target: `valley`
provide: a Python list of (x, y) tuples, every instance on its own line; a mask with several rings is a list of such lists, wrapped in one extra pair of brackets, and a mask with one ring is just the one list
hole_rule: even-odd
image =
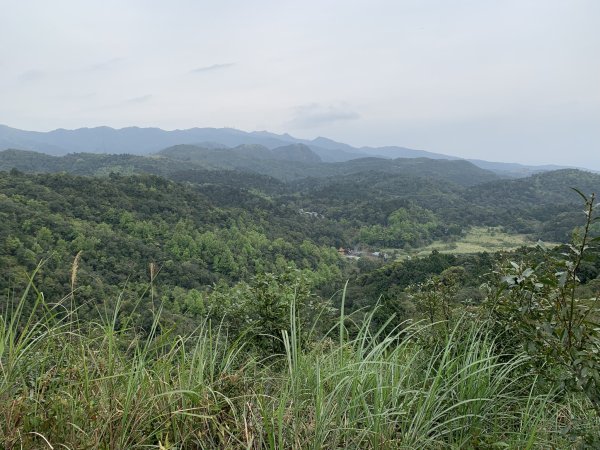
[[(401, 395), (386, 393), (378, 402), (390, 411), (406, 406), (415, 414), (425, 413), (428, 401), (448, 409), (441, 417), (450, 443), (463, 442), (447, 393), (465, 387), (452, 372), (444, 376), (441, 390), (429, 391), (433, 367), (439, 366), (437, 347), (453, 353), (452, 365), (468, 357), (487, 367), (498, 387), (465, 395), (464, 402), (478, 402), (483, 395), (494, 399), (497, 412), (479, 413), (494, 424), (505, 419), (508, 409), (498, 401), (508, 395), (519, 412), (531, 401), (544, 407), (535, 418), (548, 427), (555, 410), (575, 404), (549, 399), (547, 390), (528, 376), (542, 364), (562, 364), (551, 369), (568, 377), (583, 370), (563, 353), (541, 360), (520, 345), (545, 345), (529, 327), (550, 326), (546, 340), (559, 340), (556, 324), (564, 321), (572, 298), (577, 317), (596, 317), (600, 267), (597, 247), (589, 244), (600, 235), (600, 223), (582, 217), (582, 203), (587, 204), (590, 219), (596, 214), (585, 193), (600, 192), (600, 174), (575, 169), (545, 170), (518, 177), (484, 169), (464, 160), (450, 159), (364, 157), (328, 163), (303, 142), (272, 148), (253, 143), (230, 147), (213, 142), (210, 146), (176, 145), (148, 155), (83, 153), (54, 156), (28, 150), (0, 150), (0, 334), (2, 365), (12, 364), (0, 382), (0, 397), (23, 399), (2, 414), (29, 414), (33, 418), (21, 423), (9, 418), (0, 434), (15, 443), (17, 430), (45, 429), (56, 443), (66, 439), (58, 424), (68, 420), (82, 422), (88, 413), (69, 413), (83, 405), (106, 422), (88, 429), (90, 433), (113, 428), (128, 442), (163, 442), (165, 429), (187, 445), (237, 447), (246, 438), (237, 413), (254, 424), (261, 449), (277, 429), (262, 424), (279, 407), (287, 412), (277, 432), (291, 447), (319, 439), (301, 417), (305, 408), (323, 408), (352, 422), (358, 431), (341, 433), (337, 439), (346, 446), (366, 441), (364, 420), (376, 420), (369, 377), (389, 389), (417, 390), (427, 400), (396, 404)], [(145, 423), (125, 429), (103, 413), (116, 398), (125, 402), (129, 383), (140, 383), (136, 402), (150, 402), (151, 421), (139, 406), (117, 416)], [(25, 370), (39, 372), (32, 389), (47, 401), (71, 404), (52, 413), (34, 414), (18, 380)], [(582, 408), (577, 414), (581, 439), (591, 439), (598, 419)], [(501, 428), (517, 430), (510, 445), (520, 449), (524, 437), (540, 432), (538, 426), (512, 424)], [(401, 442), (422, 442), (426, 433), (391, 415), (386, 421), (407, 427)], [(593, 330), (579, 321), (579, 353), (596, 343)], [(87, 376), (97, 396), (82, 397), (65, 384), (72, 375), (75, 389)], [(585, 369), (591, 392), (572, 394), (594, 405), (595, 372)], [(468, 375), (464, 383), (479, 384), (479, 370), (466, 363), (455, 370)], [(322, 367), (338, 387), (323, 385), (314, 367)], [(520, 387), (499, 389), (507, 376), (525, 380)], [(376, 448), (376, 439), (397, 439), (385, 427), (368, 446)], [(48, 355), (34, 364), (24, 357), (29, 350)], [(220, 364), (197, 372), (195, 358)], [(46, 362), (57, 377), (45, 391)], [(538, 297), (539, 308), (529, 310), (517, 305)], [(67, 440), (94, 447), (92, 435)], [(178, 424), (174, 427), (154, 420), (165, 413)], [(167, 413), (165, 407), (193, 411), (194, 416)], [(51, 363), (58, 347), (65, 347), (64, 360)], [(435, 428), (440, 415), (431, 415), (422, 426)], [(394, 376), (407, 371), (421, 374), (416, 380)], [(334, 406), (350, 401), (350, 416)], [(175, 380), (166, 372), (176, 367), (182, 372)], [(341, 387), (354, 390), (352, 396), (339, 396)], [(562, 444), (551, 431), (544, 439)], [(206, 437), (186, 433), (201, 428)], [(278, 397), (271, 394), (273, 384), (282, 392)], [(210, 431), (223, 426), (230, 427), (226, 433)], [(332, 431), (336, 422), (320, 421)], [(215, 391), (223, 397), (201, 397)], [(132, 361), (144, 365), (137, 373)], [(593, 355), (586, 362), (595, 370)], [(360, 389), (344, 383), (360, 383)]]

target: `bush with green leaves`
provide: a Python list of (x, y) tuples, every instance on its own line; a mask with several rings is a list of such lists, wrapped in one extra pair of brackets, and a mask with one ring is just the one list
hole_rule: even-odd
[[(332, 309), (328, 301), (316, 296), (312, 290), (316, 282), (314, 274), (289, 267), (284, 269), (279, 273), (262, 273), (255, 276), (248, 282), (241, 282), (231, 286), (222, 283), (215, 285), (212, 291), (203, 295), (198, 295), (195, 300), (200, 312), (197, 317), (201, 319), (207, 317), (214, 323), (220, 323), (232, 338), (243, 338), (247, 344), (252, 344), (256, 350), (270, 354), (283, 353), (282, 331), (289, 331), (290, 323), (289, 313), (291, 305), (295, 305), (296, 314), (301, 325), (302, 341), (305, 341), (309, 332), (324, 333), (330, 324)], [(317, 327), (311, 327), (311, 325), (319, 318)]]
[(540, 247), (536, 255), (531, 255), (530, 261), (512, 262), (500, 272), (497, 285), (491, 289), (485, 306), (499, 335), (504, 337), (499, 341), (504, 351), (516, 353), (523, 349), (530, 355), (533, 368), (543, 377), (554, 384), (562, 392), (583, 394), (600, 418), (600, 309), (600, 292), (596, 292), (593, 298), (577, 296), (580, 280), (580, 270), (584, 262), (599, 257), (594, 246), (600, 241), (600, 237), (593, 237), (590, 233), (593, 224), (599, 220), (595, 215), (595, 195), (586, 196), (578, 191), (585, 203), (585, 222), (583, 226), (575, 230), (572, 243), (564, 247), (564, 252), (551, 252)]

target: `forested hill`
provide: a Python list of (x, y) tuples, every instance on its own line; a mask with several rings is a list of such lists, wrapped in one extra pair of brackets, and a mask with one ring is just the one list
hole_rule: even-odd
[(572, 188), (588, 193), (593, 192), (600, 193), (600, 174), (573, 169), (562, 169), (533, 175), (529, 177), (510, 181), (494, 181), (470, 188), (466, 192), (465, 197), (467, 201), (507, 208), (528, 207), (534, 205), (546, 205), (572, 203), (578, 199), (578, 194)]
[(55, 157), (39, 153), (11, 149), (0, 152), (0, 170), (10, 170), (14, 168), (27, 172), (57, 172), (62, 171), (84, 175), (105, 175), (111, 172), (127, 174), (138, 173), (149, 173), (167, 176), (177, 171), (193, 169), (208, 170), (226, 169), (265, 175), (284, 181), (292, 181), (307, 178), (323, 178), (344, 176), (368, 171), (439, 179), (466, 186), (478, 184), (499, 178), (494, 173), (480, 168), (464, 160), (436, 160), (424, 158), (400, 158), (393, 160), (370, 157), (335, 163), (324, 163), (306, 147), (301, 145), (286, 146), (272, 150), (259, 145), (245, 145), (230, 149), (182, 145), (166, 149), (154, 156), (114, 155), (83, 153), (70, 154), (62, 157)]
[(0, 152), (0, 170), (17, 169), (24, 172), (65, 172), (81, 175), (106, 176), (113, 172), (124, 175), (139, 174), (152, 174), (191, 184), (211, 198), (227, 199), (227, 205), (247, 208), (266, 197), (275, 205), (284, 205), (296, 214), (300, 210), (311, 212), (323, 218), (316, 221), (336, 230), (332, 245), (364, 245), (399, 248), (421, 246), (436, 239), (455, 239), (472, 226), (500, 226), (510, 232), (529, 235), (532, 240), (566, 241), (577, 222), (578, 196), (570, 187), (576, 187), (585, 192), (600, 192), (600, 175), (576, 170), (563, 170), (544, 173), (516, 180), (502, 179), (465, 161), (432, 160), (423, 158), (387, 160), (378, 158), (365, 158), (339, 163), (318, 163), (307, 148), (295, 146), (274, 150), (254, 145), (231, 149), (190, 146), (179, 146), (168, 149), (156, 156), (112, 155), (81, 153), (55, 157), (33, 152), (10, 150)]
[(492, 172), (479, 168), (471, 163), (463, 160), (448, 160), (421, 158), (400, 158), (389, 160), (374, 157), (351, 160), (347, 162), (331, 164), (330, 173), (325, 172), (321, 175), (327, 177), (352, 175), (367, 172), (375, 172), (392, 175), (409, 176), (448, 182), (463, 186), (476, 185), (500, 178)]
[(215, 169), (205, 169), (185, 161), (179, 161), (157, 157), (147, 157), (132, 155), (114, 155), (83, 153), (75, 153), (60, 157), (52, 156), (34, 152), (10, 149), (0, 152), (0, 170), (9, 171), (14, 169), (27, 173), (53, 173), (64, 172), (77, 175), (96, 176), (107, 176), (111, 173), (124, 175), (145, 174), (159, 175), (178, 181), (190, 181), (196, 183), (218, 183), (243, 188), (257, 188), (264, 191), (281, 190), (284, 184), (275, 178), (251, 172)]
[(244, 200), (243, 207), (237, 206), (213, 186), (204, 186), (211, 198), (198, 187), (187, 186), (154, 176), (80, 177), (66, 174), (34, 175), (0, 172), (0, 266), (4, 268), (0, 277), (0, 292), (3, 306), (13, 290), (23, 289), (27, 281), (25, 274), (33, 271), (40, 260), (46, 260), (38, 276), (48, 298), (61, 298), (69, 291), (71, 263), (75, 254), (82, 252), (79, 268), (78, 296), (90, 315), (100, 301), (113, 302), (124, 289), (134, 299), (147, 287), (149, 265), (153, 264), (160, 273), (157, 295), (163, 296), (168, 311), (174, 312), (183, 308), (182, 303), (197, 290), (203, 290), (216, 283), (232, 283), (250, 279), (255, 274), (267, 272), (278, 273), (290, 266), (304, 271), (315, 287), (330, 285), (332, 289), (340, 279), (341, 261), (335, 249), (343, 238), (334, 225), (325, 220), (317, 223), (289, 208), (242, 190), (234, 198)]
[(319, 163), (323, 160), (307, 146), (302, 144), (292, 144), (271, 149), (264, 146), (255, 144), (250, 146), (246, 144), (230, 148), (219, 146), (206, 147), (195, 145), (178, 145), (161, 150), (158, 154), (165, 157), (181, 161), (188, 161), (203, 164), (212, 164), (216, 166), (235, 163), (242, 165), (250, 160), (281, 160), (308, 163)]
[[(582, 224), (582, 200), (570, 187), (600, 193), (600, 176), (578, 171), (558, 171), (518, 180), (486, 180), (477, 167), (461, 161), (367, 159), (331, 164), (255, 158), (253, 162), (295, 165), (296, 169), (315, 168), (311, 177), (287, 181), (247, 170), (209, 169), (191, 161), (154, 157), (76, 154), (58, 158), (14, 151), (1, 153), (5, 170), (0, 173), (0, 333), (4, 330), (5, 368), (20, 364), (3, 395), (9, 408), (36, 393), (22, 416), (36, 418), (37, 411), (51, 418), (25, 426), (23, 435), (50, 423), (61, 432), (48, 437), (58, 444), (68, 410), (77, 412), (82, 427), (89, 422), (89, 411), (102, 415), (115, 400), (125, 405), (132, 387), (140, 384), (132, 374), (165, 374), (136, 398), (146, 411), (149, 399), (172, 397), (174, 392), (192, 393), (184, 402), (224, 397), (213, 394), (226, 388), (232, 399), (252, 399), (256, 406), (273, 397), (273, 386), (290, 376), (299, 376), (290, 386), (301, 386), (309, 376), (297, 370), (313, 370), (315, 389), (301, 390), (312, 394), (325, 386), (318, 369), (348, 356), (348, 366), (334, 370), (339, 380), (347, 380), (350, 368), (360, 373), (348, 381), (347, 392), (365, 383), (363, 358), (378, 352), (411, 364), (390, 372), (388, 359), (369, 364), (382, 375), (418, 373), (427, 393), (439, 380), (439, 372), (454, 380), (466, 369), (438, 370), (441, 358), (464, 361), (471, 368), (474, 354), (489, 362), (491, 348), (481, 347), (471, 355), (455, 354), (464, 344), (498, 342), (530, 325), (533, 336), (553, 325), (548, 321), (513, 320), (533, 298), (550, 300), (546, 311), (554, 311), (557, 298), (587, 307), (600, 286), (600, 258), (582, 260), (571, 266), (559, 262), (570, 247), (533, 248), (537, 238), (567, 243), (574, 228)], [(492, 234), (518, 239), (519, 247), (453, 251), (475, 229), (484, 243)], [(72, 408), (38, 409), (38, 397), (47, 405), (63, 405), (61, 399), (81, 396), (86, 384), (106, 383), (105, 403), (98, 407), (96, 389), (90, 389), (90, 401), (72, 401)], [(491, 316), (486, 309), (498, 299), (501, 295), (497, 322), (491, 322), (485, 337), (478, 341), (458, 328)], [(217, 412), (216, 425), (232, 400), (220, 400), (220, 404), (195, 406), (193, 419)], [(140, 356), (158, 365), (146, 368), (133, 364), (113, 373), (101, 372), (115, 360), (127, 365)], [(565, 267), (571, 271), (572, 296), (566, 298), (555, 273)], [(205, 368), (227, 365), (238, 364), (227, 374), (203, 376)], [(490, 372), (477, 366), (473, 385), (484, 385)], [(379, 379), (370, 375), (364, 398), (371, 400)], [(511, 348), (518, 348), (511, 341), (497, 349), (497, 366)], [(171, 402), (156, 418), (188, 408)], [(455, 398), (448, 398), (449, 423), (455, 422)], [(509, 378), (522, 381), (523, 373), (539, 375), (525, 366)], [(448, 335), (462, 340), (455, 348), (443, 349)], [(425, 323), (413, 340), (401, 334)], [(157, 422), (149, 419), (143, 434), (153, 434)], [(590, 225), (591, 236), (600, 236), (600, 222)], [(395, 345), (413, 352), (394, 356)], [(183, 374), (182, 382), (170, 384), (174, 374)], [(431, 364), (423, 366), (422, 355), (432, 355)], [(200, 374), (191, 387), (187, 373)], [(531, 400), (525, 397), (522, 410), (531, 410)], [(475, 390), (476, 402), (490, 397)], [(465, 389), (444, 388), (442, 396)], [(559, 317), (568, 317), (568, 307), (561, 308)], [(556, 393), (553, 386), (543, 397), (548, 399)], [(316, 355), (331, 355), (330, 361), (316, 359)], [(507, 280), (515, 280), (515, 289), (506, 288)], [(116, 400), (113, 380), (121, 386)], [(209, 392), (194, 395), (198, 385)], [(264, 384), (256, 394), (257, 379)], [(530, 385), (517, 391), (531, 393)], [(281, 407), (270, 403), (268, 412)], [(439, 427), (437, 412), (432, 427)], [(79, 345), (83, 336), (89, 347)]]
[[(17, 161), (21, 170), (64, 172), (29, 174), (18, 170), (0, 172), (0, 266), (5, 268), (0, 276), (0, 300), (4, 303), (22, 289), (40, 261), (45, 261), (36, 278), (49, 298), (62, 298), (72, 290), (71, 267), (74, 256), (82, 251), (78, 266), (77, 296), (83, 317), (96, 317), (101, 301), (109, 310), (119, 297), (130, 310), (148, 288), (151, 266), (158, 274), (153, 292), (165, 309), (166, 319), (185, 327), (193, 327), (193, 318), (206, 313), (206, 298), (225, 289), (244, 289), (260, 274), (271, 273), (284, 277), (288, 270), (298, 270), (321, 298), (329, 298), (348, 281), (348, 308), (372, 308), (382, 294), (387, 299), (394, 298), (410, 281), (418, 282), (458, 264), (469, 272), (469, 295), (475, 295), (481, 274), (492, 269), (496, 259), (486, 255), (437, 256), (409, 261), (394, 261), (394, 254), (407, 254), (434, 242), (451, 243), (462, 239), (472, 227), (485, 227), (527, 237), (532, 244), (539, 239), (567, 243), (574, 228), (581, 224), (581, 200), (571, 186), (586, 192), (600, 192), (600, 175), (572, 170), (555, 171), (518, 180), (497, 180), (466, 186), (433, 174), (445, 168), (454, 167), (445, 178), (460, 177), (460, 168), (473, 169), (462, 161), (443, 162), (415, 159), (384, 170), (375, 158), (350, 162), (350, 171), (364, 166), (367, 170), (324, 177), (306, 178), (287, 183), (268, 176), (236, 170), (206, 170), (186, 161), (125, 155), (100, 155), (78, 154), (57, 158), (30, 152), (3, 152), (5, 168)], [(341, 246), (362, 256), (359, 262), (337, 251)], [(147, 309), (140, 319), (146, 326), (152, 318), (151, 311)], [(371, 255), (390, 253), (390, 261)], [(592, 231), (597, 235), (600, 230), (597, 222)], [(64, 173), (68, 169), (86, 176)]]
[(261, 173), (286, 181), (311, 177), (322, 178), (349, 175), (367, 171), (435, 178), (463, 185), (472, 185), (499, 178), (494, 174), (463, 160), (441, 160), (422, 158), (399, 158), (392, 160), (374, 157), (355, 159), (346, 162), (324, 163), (306, 146), (299, 144), (270, 150), (266, 147), (254, 145), (239, 146), (232, 149), (204, 148), (197, 146), (176, 146), (161, 151), (158, 155), (174, 160), (196, 164), (204, 168), (222, 168)]
[[(346, 176), (300, 180), (292, 184), (297, 193), (297, 201), (305, 208), (312, 208), (328, 217), (343, 220), (350, 224), (367, 222), (375, 228), (363, 228), (363, 238), (374, 244), (385, 246), (393, 242), (395, 247), (401, 240), (390, 238), (391, 216), (399, 210), (416, 212), (414, 206), (433, 212), (435, 219), (428, 220), (421, 227), (412, 222), (413, 235), (421, 235), (420, 239), (404, 241), (414, 245), (432, 238), (445, 238), (460, 235), (461, 231), (476, 225), (493, 227), (500, 226), (510, 232), (530, 235), (531, 239), (563, 242), (569, 240), (572, 229), (579, 223), (580, 197), (571, 187), (575, 187), (586, 193), (600, 192), (600, 175), (576, 170), (559, 170), (516, 180), (498, 180), (471, 186), (461, 186), (436, 177), (423, 177), (370, 171)], [(424, 227), (429, 229), (427, 233), (419, 233)]]

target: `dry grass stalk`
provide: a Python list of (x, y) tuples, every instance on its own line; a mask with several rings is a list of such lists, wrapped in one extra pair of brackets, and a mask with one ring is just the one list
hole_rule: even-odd
[(80, 258), (81, 258), (82, 250), (80, 250), (76, 255), (73, 262), (71, 269), (71, 290), (74, 291), (75, 286), (77, 278), (77, 274), (79, 266)]

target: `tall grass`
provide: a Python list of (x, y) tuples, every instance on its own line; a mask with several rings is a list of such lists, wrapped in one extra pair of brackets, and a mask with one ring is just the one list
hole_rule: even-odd
[[(290, 312), (290, 331), (281, 334), (286, 354), (265, 358), (245, 349), (243, 337), (232, 342), (218, 324), (203, 322), (188, 336), (174, 336), (161, 329), (159, 307), (150, 332), (142, 337), (128, 320), (121, 320), (119, 309), (97, 322), (81, 322), (73, 312), (47, 303), (31, 282), (13, 310), (0, 318), (0, 442), (3, 448), (67, 448), (71, 449), (188, 448), (282, 449), (287, 448), (402, 448), (411, 449), (468, 448), (566, 448), (570, 443), (561, 431), (574, 415), (585, 416), (585, 406), (565, 400), (559, 401), (525, 369), (526, 355), (509, 358), (496, 354), (494, 338), (486, 330), (485, 324), (458, 323), (433, 346), (422, 344), (431, 328), (415, 324), (391, 333), (372, 332), (369, 317), (352, 338), (346, 331), (343, 313), (331, 334), (318, 341), (302, 342), (300, 326), (293, 303)], [(34, 309), (26, 315), (25, 307), (34, 295)], [(584, 417), (590, 427), (599, 426), (595, 419)]]

